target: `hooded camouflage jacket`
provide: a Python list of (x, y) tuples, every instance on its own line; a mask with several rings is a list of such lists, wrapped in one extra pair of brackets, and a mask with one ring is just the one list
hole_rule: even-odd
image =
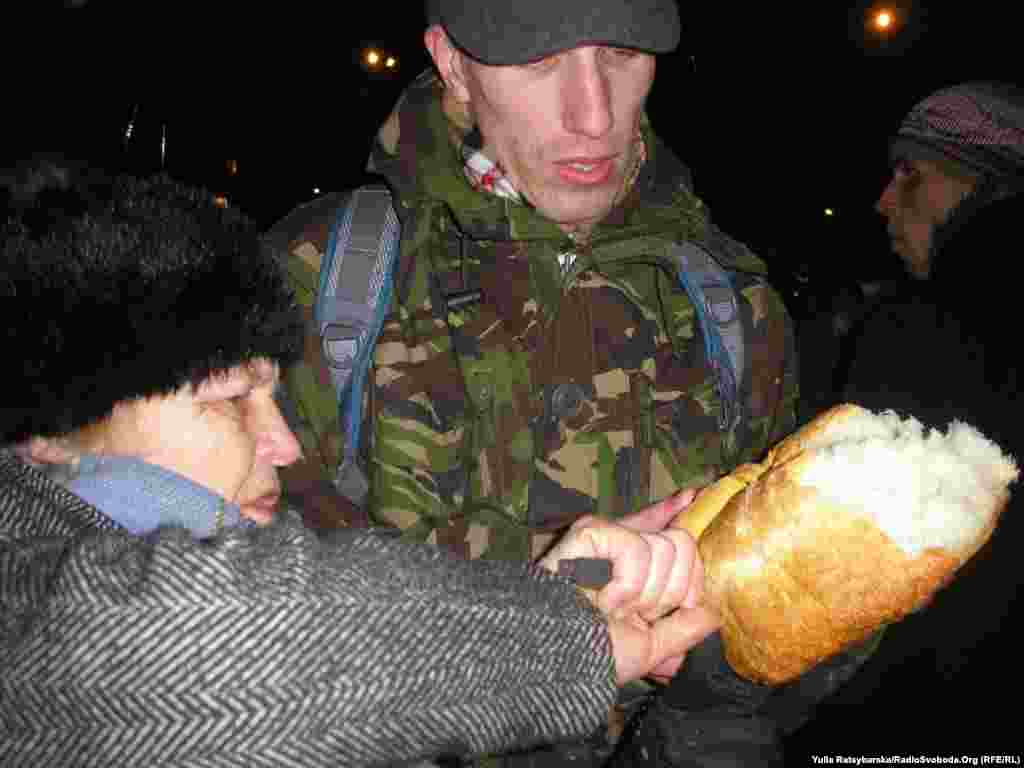
[[(617, 517), (687, 487), (705, 485), (736, 464), (756, 457), (793, 427), (796, 383), (791, 325), (780, 298), (763, 280), (764, 266), (748, 249), (717, 231), (691, 188), (688, 171), (643, 122), (647, 159), (631, 189), (585, 243), (578, 243), (527, 205), (473, 189), (463, 173), (460, 143), (464, 130), (445, 114), (442, 86), (426, 74), (406, 91), (376, 141), (370, 167), (390, 185), (403, 228), (393, 310), (378, 341), (364, 431), (371, 486), (369, 512), (375, 522), (402, 527), (410, 538), (430, 541), (470, 556), (535, 557), (559, 530), (586, 513)], [(739, 386), (747, 417), (729, 434), (718, 431), (719, 401), (692, 304), (679, 285), (668, 251), (673, 242), (686, 239), (702, 245), (735, 274), (744, 329), (747, 374)], [(307, 455), (318, 449), (327, 468), (338, 456), (323, 454), (338, 413), (315, 342), (289, 385), (305, 421)], [(312, 287), (331, 219), (311, 208), (309, 218), (287, 236), (292, 273)]]

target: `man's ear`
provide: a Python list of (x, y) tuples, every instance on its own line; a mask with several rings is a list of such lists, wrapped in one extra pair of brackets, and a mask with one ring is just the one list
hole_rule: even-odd
[(441, 25), (436, 24), (429, 27), (424, 34), (424, 43), (443, 82), (458, 102), (466, 105), (471, 100), (465, 77), (463, 56), (451, 42)]
[(66, 441), (58, 438), (34, 437), (16, 446), (15, 452), (24, 460), (39, 464), (68, 464), (75, 460), (80, 455)]

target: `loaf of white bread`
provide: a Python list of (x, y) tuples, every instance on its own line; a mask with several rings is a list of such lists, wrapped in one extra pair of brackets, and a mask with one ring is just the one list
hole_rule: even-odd
[(702, 491), (693, 504), (673, 521), (696, 537), (705, 570), (705, 602), (720, 614), (726, 658), (738, 675), (771, 685), (790, 681), (824, 659), (865, 640), (875, 630), (923, 607), (988, 540), (1009, 498), (1009, 487), (1019, 476), (1015, 461), (969, 424), (954, 422), (944, 431), (926, 429), (916, 420), (844, 404), (825, 412), (781, 443), (759, 464), (746, 464)]

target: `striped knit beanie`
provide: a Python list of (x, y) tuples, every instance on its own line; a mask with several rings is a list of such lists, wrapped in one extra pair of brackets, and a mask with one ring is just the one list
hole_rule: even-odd
[(1024, 89), (1005, 83), (973, 82), (941, 89), (918, 103), (904, 119), (891, 145), (892, 158), (922, 159), (934, 162), (952, 175), (978, 177), (1017, 188), (1024, 184)]

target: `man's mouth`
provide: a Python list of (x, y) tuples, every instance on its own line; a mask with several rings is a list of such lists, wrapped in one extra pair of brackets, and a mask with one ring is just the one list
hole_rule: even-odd
[(558, 169), (559, 176), (562, 180), (571, 184), (584, 185), (594, 185), (606, 182), (614, 170), (615, 156), (608, 157), (592, 157), (570, 158), (555, 163)]

